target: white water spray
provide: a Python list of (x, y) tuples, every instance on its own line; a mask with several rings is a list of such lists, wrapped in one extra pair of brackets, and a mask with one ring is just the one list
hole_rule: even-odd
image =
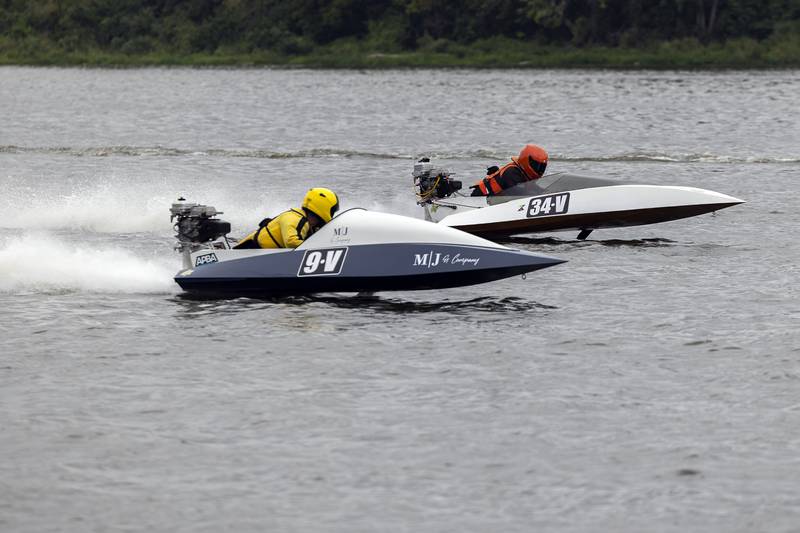
[[(91, 189), (78, 190), (65, 194), (32, 194), (27, 191), (11, 190), (0, 199), (0, 210), (3, 214), (0, 228), (28, 230), (55, 230), (84, 231), (113, 234), (152, 233), (167, 235), (172, 233), (169, 217), (169, 206), (180, 196), (166, 191), (162, 192), (142, 187), (131, 189), (117, 185), (113, 187), (104, 185)], [(262, 218), (276, 214), (300, 202), (296, 201), (287, 203), (278, 198), (270, 198), (267, 205), (246, 204), (239, 198), (231, 198), (229, 194), (207, 193), (186, 194), (187, 200), (213, 205), (225, 212), (224, 218), (232, 223), (235, 232), (246, 232), (255, 227)]]

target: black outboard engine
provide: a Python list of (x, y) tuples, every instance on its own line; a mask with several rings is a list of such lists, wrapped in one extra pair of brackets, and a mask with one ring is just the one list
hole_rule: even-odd
[(226, 235), (232, 230), (229, 222), (215, 218), (218, 214), (223, 214), (213, 207), (186, 201), (184, 198), (179, 198), (177, 202), (173, 203), (170, 209), (171, 221), (176, 220), (174, 227), (178, 241), (175, 248), (181, 252), (187, 251), (191, 252), (206, 247), (215, 247), (210, 242)]
[(421, 158), (414, 166), (413, 173), (414, 183), (418, 190), (418, 203), (421, 204), (427, 203), (434, 199), (446, 198), (452, 195), (462, 188), (462, 182), (451, 178), (452, 173), (448, 170), (443, 168), (434, 166), (431, 162), (429, 158)]

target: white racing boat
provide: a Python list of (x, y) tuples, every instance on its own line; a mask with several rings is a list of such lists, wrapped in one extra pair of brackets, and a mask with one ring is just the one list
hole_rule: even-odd
[(516, 185), (492, 196), (469, 196), (461, 193), (461, 183), (453, 179), (447, 170), (436, 167), (424, 158), (414, 166), (414, 177), (419, 204), (425, 209), (425, 219), (484, 237), (499, 238), (521, 234), (573, 230), (579, 232), (578, 239), (586, 239), (594, 229), (644, 225), (685, 218), (715, 211), (743, 203), (741, 199), (708, 190), (692, 187), (632, 184), (562, 173), (548, 174), (539, 179)]

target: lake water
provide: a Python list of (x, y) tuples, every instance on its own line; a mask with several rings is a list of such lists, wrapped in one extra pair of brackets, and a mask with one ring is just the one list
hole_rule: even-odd
[[(0, 71), (0, 490), (1, 531), (410, 531), (666, 531), (798, 531), (800, 527), (800, 212), (796, 192), (800, 178), (800, 78), (797, 71), (681, 72), (403, 70), (381, 72), (206, 69), (109, 70), (2, 67)], [(749, 203), (709, 215), (652, 226), (597, 231), (583, 243), (570, 232), (517, 240), (513, 246), (567, 259), (568, 263), (521, 278), (452, 290), (378, 294), (372, 298), (336, 295), (267, 301), (242, 299), (199, 301), (182, 298), (172, 278), (181, 263), (172, 248), (168, 206), (179, 195), (220, 208), (241, 235), (263, 217), (298, 204), (307, 187), (326, 186), (339, 192), (343, 204), (421, 217), (414, 203), (410, 172), (414, 159), (427, 154), (471, 183), (491, 164), (502, 163), (529, 141), (551, 152), (550, 170), (651, 183), (702, 187), (743, 198)]]

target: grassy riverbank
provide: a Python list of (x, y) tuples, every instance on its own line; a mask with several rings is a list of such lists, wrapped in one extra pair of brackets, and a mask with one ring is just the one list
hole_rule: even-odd
[(117, 51), (98, 49), (68, 50), (55, 45), (48, 40), (31, 38), (21, 41), (12, 41), (0, 35), (0, 64), (8, 65), (132, 67), (146, 66), (274, 66), (320, 68), (350, 68), (369, 69), (415, 67), (514, 68), (618, 68), (627, 69), (720, 68), (800, 68), (800, 36), (791, 34), (760, 41), (743, 38), (705, 45), (692, 38), (658, 43), (636, 48), (614, 47), (580, 47), (544, 45), (503, 38), (486, 39), (469, 44), (460, 44), (442, 39), (428, 41), (414, 51), (387, 53), (355, 39), (345, 39), (323, 46), (312, 47), (291, 54), (267, 51), (245, 52), (232, 48), (220, 47), (215, 52), (189, 53), (158, 49)]

